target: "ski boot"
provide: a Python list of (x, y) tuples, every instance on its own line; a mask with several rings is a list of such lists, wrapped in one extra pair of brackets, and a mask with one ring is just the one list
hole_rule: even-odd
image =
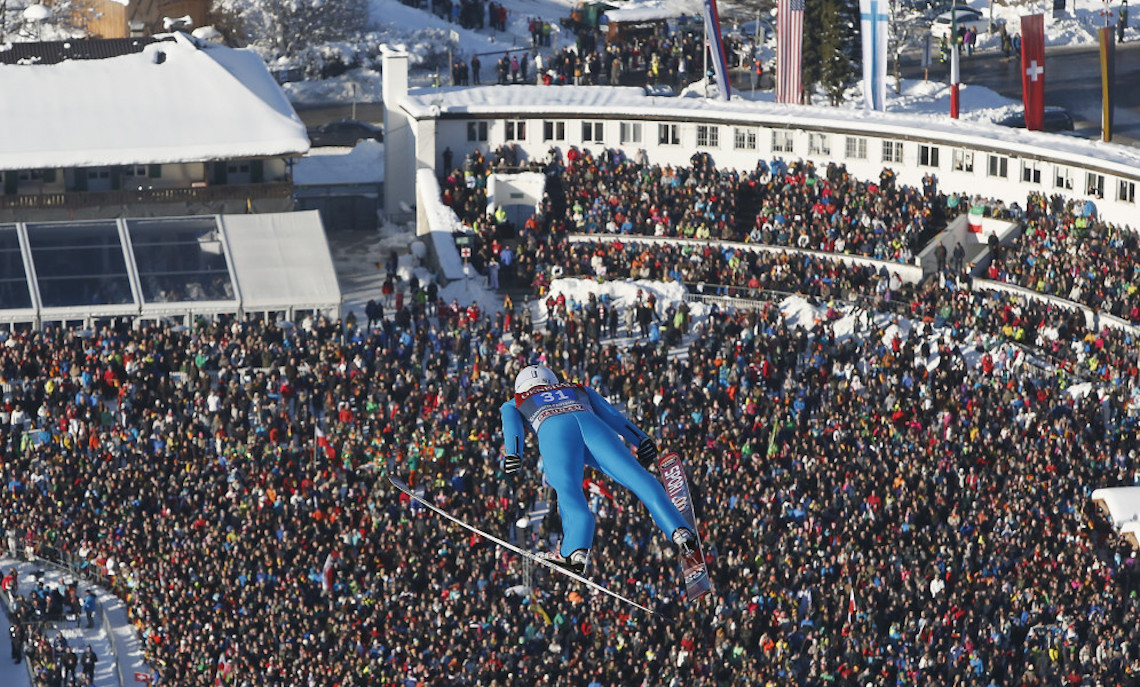
[(681, 556), (685, 557), (696, 554), (698, 544), (697, 539), (693, 531), (686, 527), (682, 527), (675, 530), (671, 538)]
[(553, 551), (538, 553), (537, 557), (541, 558), (581, 576), (585, 574), (588, 562), (588, 549), (577, 549), (567, 557), (562, 556), (559, 551)]

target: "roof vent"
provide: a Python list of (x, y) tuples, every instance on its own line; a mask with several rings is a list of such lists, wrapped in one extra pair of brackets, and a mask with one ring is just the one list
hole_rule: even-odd
[(155, 51), (153, 59), (155, 64), (161, 64), (165, 62), (167, 57), (165, 51), (158, 50), (160, 51)]

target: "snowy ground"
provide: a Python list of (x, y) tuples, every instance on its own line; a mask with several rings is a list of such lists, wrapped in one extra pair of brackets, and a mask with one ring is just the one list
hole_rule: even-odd
[[(559, 25), (560, 18), (568, 17), (580, 0), (496, 0), (509, 11), (506, 31), (468, 30), (424, 10), (405, 5), (399, 0), (369, 0), (368, 44), (361, 49), (383, 44), (404, 49), (412, 55), (413, 85), (429, 86), (433, 74), (414, 67), (445, 46), (453, 56), (468, 60), (476, 53), (493, 55), (505, 50), (530, 46), (528, 24), (532, 17), (550, 21), (558, 30), (548, 51), (572, 45), (574, 38)], [(1004, 20), (1012, 33), (1019, 33), (1020, 15), (1045, 14), (1046, 45), (1051, 48), (1097, 44), (1097, 29), (1107, 23), (1115, 24), (1122, 0), (1103, 2), (1068, 2), (1069, 8), (1058, 18), (1053, 17), (1051, 0), (965, 0), (968, 5), (997, 20)], [(374, 69), (355, 69), (332, 79), (286, 83), (283, 88), (294, 104), (305, 105), (381, 101), (382, 76)], [(933, 107), (931, 100), (945, 100), (948, 95), (907, 86), (900, 95), (889, 89), (887, 107), (888, 111), (913, 111)], [(664, 6), (693, 15), (700, 15), (701, 0), (609, 0), (620, 8)], [(722, 30), (729, 33), (742, 22), (756, 18), (755, 12), (732, 0), (719, 2)], [(49, 21), (36, 29), (42, 40), (62, 40), (72, 37), (55, 29)], [(997, 35), (980, 34), (976, 48), (983, 52), (999, 50), (1000, 40)], [(1140, 40), (1140, 9), (1133, 9), (1126, 41)], [(31, 40), (35, 34), (10, 30), (7, 37), (12, 40)], [(9, 0), (9, 10), (34, 4), (35, 0)], [(963, 111), (978, 112), (969, 105), (968, 85), (963, 85)], [(842, 107), (862, 108), (861, 97), (851, 97)], [(231, 0), (227, 4), (252, 6), (265, 0)], [(945, 114), (949, 107), (939, 103), (936, 111)], [(757, 99), (772, 98), (771, 92), (761, 93)], [(291, 66), (283, 63), (271, 63), (270, 68)], [(919, 27), (925, 26), (927, 20), (916, 20)], [(761, 16), (771, 24), (773, 16)]]
[[(465, 30), (424, 10), (412, 8), (396, 0), (370, 0), (371, 15), (381, 41), (410, 51), (413, 65), (425, 58), (436, 45), (451, 45), (454, 56), (469, 60), (474, 53), (490, 53), (529, 45), (528, 22), (534, 16), (553, 22), (568, 15), (579, 0), (499, 0), (509, 13), (507, 32)], [(1052, 18), (1052, 2), (996, 0), (992, 5), (988, 0), (968, 0), (967, 4), (996, 19), (1005, 19), (1011, 33), (1019, 33), (1020, 16), (1038, 13), (1045, 14), (1046, 44), (1050, 48), (1097, 44), (1096, 30), (1105, 23), (1104, 10), (1112, 12), (1111, 21), (1115, 22), (1120, 1), (1071, 3), (1063, 18)], [(374, 70), (358, 69), (333, 79), (285, 84), (285, 89), (291, 100), (300, 104), (359, 102), (375, 102), (381, 99), (382, 76)], [(887, 96), (887, 111), (934, 112), (944, 115), (949, 112), (948, 93), (932, 84), (919, 86), (905, 84), (901, 95), (889, 89)], [(983, 94), (968, 94), (972, 89), (965, 84), (962, 89), (963, 118), (993, 118), (994, 112), (986, 112), (991, 96)], [(719, 5), (723, 28), (728, 31), (739, 22), (752, 18), (737, 2), (723, 2)], [(642, 0), (638, 2), (613, 2), (622, 6), (641, 6), (666, 3), (699, 14), (701, 4), (695, 0)], [(1000, 50), (1000, 38), (996, 35), (983, 34), (978, 37), (977, 49), (983, 52)], [(1126, 39), (1130, 41), (1140, 39), (1140, 9), (1134, 9)], [(429, 85), (431, 78), (430, 72), (413, 74), (413, 85)], [(555, 38), (552, 50), (572, 44), (572, 37), (564, 34)], [(849, 97), (843, 108), (863, 108), (861, 96)], [(771, 91), (756, 94), (758, 100), (775, 98)], [(999, 96), (1001, 108), (1013, 102)], [(852, 93), (861, 94), (861, 84)], [(749, 98), (751, 94), (741, 93), (740, 97)]]
[[(5, 652), (0, 657), (0, 685), (7, 687), (31, 687), (31, 682), (24, 662), (16, 663), (10, 659), (10, 653)], [(10, 626), (6, 614), (0, 612), (0, 632), (4, 637), (8, 637)]]
[[(122, 684), (135, 684), (135, 676), (150, 672), (142, 658), (141, 647), (121, 601), (106, 590), (80, 582), (79, 591), (81, 598), (89, 588), (95, 590), (97, 599), (107, 615), (111, 635), (101, 623), (97, 613), (94, 628), (87, 628), (85, 618), (81, 623), (61, 622), (53, 629), (44, 628), (49, 639), (53, 639), (60, 632), (74, 651), (80, 655), (89, 644), (97, 656), (94, 684), (98, 687), (118, 687)], [(22, 594), (34, 588), (39, 579), (48, 587), (66, 582), (62, 573), (54, 567), (19, 561), (5, 555), (0, 557), (0, 570), (6, 571), (13, 567), (17, 568)], [(25, 663), (14, 664), (10, 659), (10, 653), (6, 653), (0, 660), (0, 687), (31, 687)], [(126, 682), (120, 682), (112, 646), (112, 633), (121, 651), (118, 669)], [(0, 629), (7, 637), (8, 623), (7, 618), (0, 614)]]

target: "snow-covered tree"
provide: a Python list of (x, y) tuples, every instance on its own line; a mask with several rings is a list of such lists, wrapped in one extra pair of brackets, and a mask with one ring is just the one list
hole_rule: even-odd
[(305, 52), (325, 45), (358, 40), (368, 25), (368, 5), (366, 0), (214, 0), (213, 12), (223, 34), (234, 44), (247, 45), (259, 50), (269, 60), (296, 58)]
[[(0, 43), (8, 41), (48, 41), (82, 37), (86, 34), (77, 18), (83, 7), (72, 0), (56, 0), (48, 5), (36, 0), (0, 0)], [(46, 11), (46, 16), (39, 18), (38, 14), (28, 15), (25, 11), (33, 5), (42, 5), (33, 9)]]

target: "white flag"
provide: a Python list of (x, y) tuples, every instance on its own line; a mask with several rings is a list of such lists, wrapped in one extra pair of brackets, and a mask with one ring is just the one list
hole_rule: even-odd
[(860, 0), (861, 25), (863, 53), (863, 69), (864, 75), (863, 84), (866, 109), (881, 111), (885, 109), (887, 69), (888, 19), (888, 0)]

